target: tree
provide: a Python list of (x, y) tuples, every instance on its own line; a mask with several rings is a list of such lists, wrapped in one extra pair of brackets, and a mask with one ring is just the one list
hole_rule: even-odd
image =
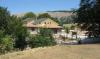
[(78, 15), (77, 21), (76, 21), (83, 30), (86, 30), (90, 32), (88, 32), (90, 37), (92, 36), (96, 37), (100, 35), (100, 23), (99, 18), (100, 20), (100, 13), (99, 15), (100, 9), (100, 0), (81, 0), (80, 5), (80, 7), (77, 11), (77, 17)]
[(25, 19), (30, 18), (36, 19), (36, 15), (32, 12), (28, 12), (21, 18)]
[(7, 27), (8, 29), (8, 25), (10, 18), (10, 14), (8, 10), (7, 12), (7, 8), (1, 7), (0, 8), (0, 30), (6, 31)]
[(15, 48), (19, 48), (21, 50), (25, 49), (27, 45), (27, 43), (26, 39), (28, 36), (27, 28), (23, 26), (23, 23), (21, 18), (17, 18), (16, 16), (12, 16), (12, 20), (9, 24), (8, 34), (9, 32), (15, 40)]
[[(11, 36), (11, 37), (13, 39), (14, 42), (13, 43), (15, 43), (15, 46), (13, 46), (22, 50), (26, 47), (27, 42), (26, 42), (26, 37), (27, 37), (28, 33), (27, 33), (27, 29), (23, 26), (23, 22), (21, 18), (19, 18), (17, 16), (11, 16), (8, 10), (7, 10), (7, 8), (4, 8), (4, 7), (0, 7), (0, 30), (3, 31), (1, 32), (1, 36), (2, 38), (1, 38), (1, 42), (3, 38), (4, 42), (6, 41), (9, 41), (11, 39), (8, 36)], [(2, 32), (3, 32), (4, 35), (2, 35)], [(9, 44), (7, 44), (9, 46), (10, 43)], [(6, 36), (7, 36), (7, 37)], [(4, 44), (5, 44), (5, 43)], [(6, 47), (7, 47), (7, 46)]]
[(46, 18), (53, 18), (47, 13), (42, 13), (44, 14), (39, 14), (39, 17), (38, 15), (37, 19)]

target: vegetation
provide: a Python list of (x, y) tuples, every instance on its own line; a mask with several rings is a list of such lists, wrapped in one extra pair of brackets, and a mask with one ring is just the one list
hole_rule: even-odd
[(0, 35), (1, 33), (0, 38), (0, 53), (5, 53), (5, 51), (8, 51), (13, 50), (14, 47), (14, 49), (17, 48), (22, 50), (25, 49), (26, 43), (26, 38), (28, 35), (27, 30), (23, 25), (22, 19), (12, 15), (12, 17), (9, 12), (8, 10), (7, 12), (7, 9), (3, 7), (0, 7)]
[(56, 44), (56, 43), (53, 37), (52, 36), (52, 31), (49, 29), (45, 29), (41, 28), (40, 31), (39, 35), (37, 35), (33, 37), (34, 36), (30, 37), (30, 39), (29, 43), (31, 48), (38, 47), (51, 46)]
[(37, 18), (37, 19), (46, 18), (53, 18), (47, 13), (42, 13), (44, 14), (39, 14)]
[(14, 43), (12, 38), (10, 37), (12, 36), (5, 35), (3, 31), (0, 31), (0, 55), (2, 53), (6, 53), (7, 51), (11, 51), (14, 47)]
[(81, 0), (80, 5), (80, 7), (77, 11), (77, 17), (78, 17), (76, 21), (83, 30), (85, 30), (89, 31), (88, 34), (89, 37), (98, 37), (100, 34), (100, 23), (99, 18), (100, 20), (100, 13), (99, 15), (100, 9), (100, 0)]
[(28, 12), (21, 18), (24, 19), (31, 18), (36, 19), (36, 15), (32, 12)]
[[(6, 8), (2, 7), (0, 7), (0, 53), (6, 53), (6, 52), (18, 49), (19, 50), (23, 50), (28, 46), (26, 45), (30, 45), (30, 47), (35, 48), (33, 47), (48, 46), (55, 45), (55, 42), (53, 37), (52, 36), (52, 31), (48, 29), (41, 29), (39, 35), (34, 36), (30, 37), (26, 27), (23, 26), (23, 19), (15, 16), (13, 15), (11, 16), (9, 12)], [(34, 16), (35, 17), (33, 13), (32, 12), (28, 12), (30, 13), (25, 14), (24, 18), (30, 18)], [(41, 16), (40, 17), (41, 19)]]
[(64, 28), (66, 33), (70, 33), (69, 32), (70, 29), (67, 27)]
[(14, 46), (14, 43), (11, 37), (6, 35), (5, 37), (1, 38), (0, 42), (1, 40), (0, 45), (0, 53), (5, 53), (9, 51), (13, 50)]

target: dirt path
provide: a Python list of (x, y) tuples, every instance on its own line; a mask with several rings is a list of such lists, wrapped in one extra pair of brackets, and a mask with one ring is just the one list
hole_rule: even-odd
[(4, 55), (0, 56), (0, 59), (100, 59), (100, 45), (98, 44), (94, 44), (96, 45), (73, 45), (59, 46), (48, 47), (42, 48), (37, 48), (24, 51), (11, 53)]

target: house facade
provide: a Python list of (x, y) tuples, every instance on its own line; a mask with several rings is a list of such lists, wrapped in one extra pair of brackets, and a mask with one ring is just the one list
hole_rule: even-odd
[(60, 25), (51, 19), (47, 18), (41, 18), (43, 19), (33, 20), (26, 22), (25, 26), (27, 27), (31, 35), (32, 34), (38, 34), (40, 28), (44, 28), (51, 29), (53, 32), (53, 34), (56, 34), (60, 32), (62, 28), (63, 27), (59, 26)]

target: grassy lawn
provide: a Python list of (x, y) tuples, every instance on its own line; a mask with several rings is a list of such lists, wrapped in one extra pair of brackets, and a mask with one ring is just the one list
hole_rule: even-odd
[(98, 44), (91, 44), (89, 45), (70, 45), (56, 46), (51, 47), (37, 48), (23, 51), (11, 53), (9, 53), (5, 55), (1, 55), (0, 58), (1, 59), (100, 59), (100, 45)]

